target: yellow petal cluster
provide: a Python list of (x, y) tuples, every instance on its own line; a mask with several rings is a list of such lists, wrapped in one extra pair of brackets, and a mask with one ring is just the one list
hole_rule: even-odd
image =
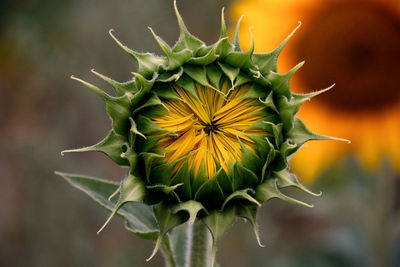
[[(189, 167), (194, 169), (195, 176), (204, 165), (207, 176), (211, 178), (217, 169), (216, 161), (227, 171), (230, 164), (242, 159), (241, 144), (253, 151), (252, 147), (254, 143), (251, 138), (252, 135), (267, 135), (265, 130), (250, 127), (264, 118), (259, 112), (264, 108), (257, 99), (246, 98), (245, 96), (251, 85), (246, 85), (235, 89), (229, 88), (227, 81), (221, 86), (221, 91), (199, 85), (196, 86), (196, 96), (175, 84), (173, 84), (174, 90), (179, 100), (171, 100), (163, 102), (169, 111), (159, 111), (163, 115), (152, 120), (158, 125), (170, 132), (159, 142), (158, 149), (166, 151), (165, 159), (169, 163), (188, 156)], [(177, 168), (183, 164), (183, 160), (178, 163)]]

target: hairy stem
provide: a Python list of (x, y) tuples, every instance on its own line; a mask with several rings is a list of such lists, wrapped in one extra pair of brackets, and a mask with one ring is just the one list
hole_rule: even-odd
[(189, 267), (205, 267), (209, 265), (209, 243), (210, 245), (209, 238), (209, 233), (206, 227), (201, 221), (197, 221), (191, 228), (191, 247), (190, 256)]
[(175, 261), (173, 253), (171, 249), (170, 242), (168, 237), (165, 237), (163, 241), (161, 247), (161, 249), (162, 251), (167, 265), (165, 266), (170, 267), (177, 267)]

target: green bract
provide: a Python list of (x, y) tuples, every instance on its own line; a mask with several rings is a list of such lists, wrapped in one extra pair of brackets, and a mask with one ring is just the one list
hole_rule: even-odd
[[(115, 90), (115, 96), (111, 96), (95, 86), (72, 76), (72, 78), (84, 84), (102, 97), (105, 102), (107, 112), (112, 121), (112, 128), (106, 138), (97, 144), (92, 146), (63, 152), (73, 152), (96, 151), (103, 152), (119, 165), (129, 166), (128, 175), (118, 184), (86, 176), (58, 173), (76, 187), (82, 190), (112, 212), (107, 222), (117, 213), (125, 218), (127, 229), (141, 237), (157, 241), (153, 256), (171, 229), (188, 221), (201, 220), (209, 229), (213, 238), (213, 257), (215, 253), (215, 245), (224, 233), (232, 224), (236, 216), (244, 217), (251, 223), (259, 243), (256, 216), (258, 207), (264, 202), (276, 198), (309, 206), (309, 205), (280, 193), (280, 187), (296, 187), (310, 194), (315, 195), (299, 183), (295, 175), (289, 172), (288, 158), (299, 149), (302, 144), (310, 140), (327, 140), (333, 138), (312, 133), (296, 115), (301, 104), (326, 90), (308, 94), (295, 94), (290, 91), (289, 79), (304, 63), (299, 64), (287, 73), (278, 74), (276, 64), (278, 55), (294, 31), (272, 52), (260, 54), (253, 53), (254, 45), (247, 51), (241, 51), (238, 34), (239, 20), (232, 43), (227, 38), (224, 18), (222, 13), (221, 35), (216, 43), (208, 46), (189, 33), (174, 4), (180, 30), (179, 40), (172, 48), (150, 29), (166, 56), (161, 57), (148, 53), (138, 53), (125, 46), (110, 33), (119, 46), (136, 60), (138, 67), (131, 81), (118, 82), (92, 70), (93, 73), (110, 84)], [(169, 164), (164, 160), (165, 152), (157, 149), (158, 142), (169, 133), (152, 120), (159, 115), (157, 111), (166, 110), (164, 101), (179, 100), (173, 88), (173, 84), (177, 84), (189, 93), (195, 96), (194, 87), (198, 85), (219, 90), (225, 80), (233, 90), (247, 84), (252, 85), (246, 96), (262, 104), (266, 113), (265, 120), (261, 121), (262, 127), (269, 135), (252, 138), (255, 145), (253, 152), (241, 145), (242, 158), (229, 166), (228, 172), (216, 161), (217, 168), (213, 177), (207, 177), (203, 167), (196, 176), (187, 163), (187, 156)], [(174, 168), (179, 161), (185, 162), (178, 169)]]

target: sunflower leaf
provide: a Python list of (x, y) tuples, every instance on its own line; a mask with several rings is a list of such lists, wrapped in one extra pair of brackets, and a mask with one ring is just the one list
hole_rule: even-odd
[[(152, 208), (144, 204), (134, 202), (136, 203), (129, 203), (121, 207), (116, 213), (125, 219), (125, 223), (128, 230), (141, 237), (147, 239), (154, 240), (158, 234), (159, 230), (157, 224)], [(82, 191), (98, 203), (111, 212), (115, 208), (116, 202), (115, 200), (109, 200), (108, 197), (118, 189), (119, 185), (109, 181), (87, 176), (57, 172), (55, 173), (62, 177), (76, 188)]]

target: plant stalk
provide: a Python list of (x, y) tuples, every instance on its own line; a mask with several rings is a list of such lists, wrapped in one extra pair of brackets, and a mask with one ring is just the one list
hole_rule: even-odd
[(189, 267), (204, 267), (209, 266), (210, 262), (209, 258), (210, 244), (209, 232), (206, 226), (200, 221), (196, 221), (193, 226), (189, 229), (191, 236), (190, 254), (189, 263)]
[(167, 238), (166, 236), (163, 241), (161, 246), (161, 250), (163, 253), (165, 259), (166, 265), (168, 267), (177, 267), (175, 261), (173, 253), (171, 249), (171, 248), (168, 236)]

